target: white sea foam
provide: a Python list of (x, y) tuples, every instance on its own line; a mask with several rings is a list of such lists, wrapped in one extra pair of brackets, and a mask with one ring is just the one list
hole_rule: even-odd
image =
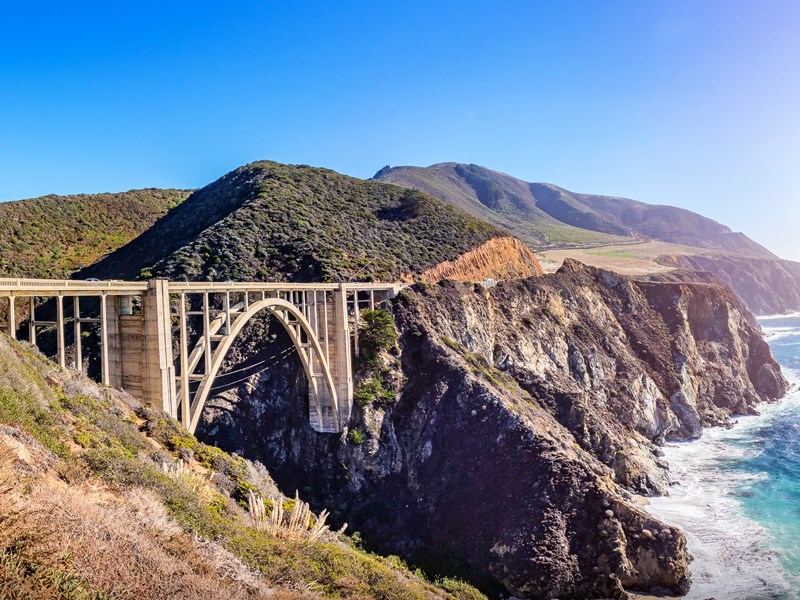
[[(736, 494), (742, 483), (763, 477), (767, 474), (748, 474), (719, 468), (721, 461), (751, 456), (759, 451), (756, 447), (730, 443), (738, 440), (747, 440), (750, 431), (800, 404), (800, 392), (795, 391), (780, 403), (762, 406), (760, 416), (739, 418), (736, 426), (729, 430), (717, 428), (706, 430), (699, 440), (669, 445), (663, 449), (676, 484), (671, 489), (669, 497), (652, 498), (648, 510), (666, 522), (678, 526), (686, 535), (688, 548), (694, 559), (689, 566), (693, 583), (687, 599), (752, 600), (771, 598), (800, 598), (800, 581), (784, 570), (776, 551), (771, 549), (769, 534), (761, 525), (747, 517)], [(797, 373), (784, 371), (789, 379), (798, 382)]]
[(762, 331), (764, 332), (765, 336), (768, 341), (773, 341), (794, 335), (797, 335), (797, 329), (789, 327), (762, 327)]
[(778, 314), (766, 315), (760, 315), (756, 317), (759, 321), (779, 319), (782, 318), (800, 318), (800, 312), (795, 312), (793, 313)]

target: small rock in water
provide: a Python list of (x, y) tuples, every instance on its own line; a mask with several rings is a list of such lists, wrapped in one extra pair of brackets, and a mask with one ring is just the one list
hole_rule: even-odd
[(605, 513), (608, 518), (613, 518), (614, 516), (614, 512), (611, 510), (606, 510)]

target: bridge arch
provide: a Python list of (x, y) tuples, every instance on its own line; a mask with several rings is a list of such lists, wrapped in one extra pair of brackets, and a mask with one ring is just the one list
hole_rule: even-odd
[[(341, 413), (335, 385), (327, 357), (310, 323), (302, 311), (292, 303), (280, 298), (268, 297), (245, 306), (240, 304), (231, 309), (242, 308), (223, 336), (216, 336), (218, 344), (211, 352), (210, 359), (206, 361), (207, 370), (202, 376), (197, 390), (190, 400), (188, 392), (181, 392), (183, 406), (181, 412), (182, 425), (191, 433), (195, 433), (203, 409), (224, 360), (235, 341), (247, 323), (257, 314), (266, 310), (282, 325), (289, 335), (298, 353), (309, 383), (309, 409), (312, 422), (316, 421), (319, 427), (335, 431), (340, 429)], [(194, 376), (191, 372), (199, 363), (200, 356), (210, 348), (204, 339), (222, 329), (225, 315), (221, 315), (209, 325), (211, 331), (205, 332), (195, 347), (190, 358), (182, 364), (187, 371), (182, 380), (182, 387)]]

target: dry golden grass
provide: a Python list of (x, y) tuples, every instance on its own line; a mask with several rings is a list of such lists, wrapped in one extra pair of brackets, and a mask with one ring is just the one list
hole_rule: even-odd
[(256, 573), (218, 544), (189, 536), (169, 516), (162, 502), (151, 492), (137, 487), (116, 495), (87, 481), (69, 487), (49, 473), (41, 473), (28, 491), (15, 466), (19, 459), (18, 451), (0, 441), (0, 598), (95, 598), (110, 597), (121, 599), (160, 598), (213, 599), (223, 598), (284, 600), (316, 597), (310, 594), (272, 588)]
[[(331, 532), (326, 522), (329, 512), (324, 510), (315, 518), (308, 504), (301, 500), (297, 492), (291, 509), (287, 514), (282, 498), (276, 497), (271, 499), (272, 510), (268, 511), (262, 498), (249, 489), (248, 494), (248, 507), (253, 526), (258, 531), (264, 531), (271, 535), (293, 541), (314, 542), (319, 540), (326, 534)], [(345, 524), (336, 534), (343, 533), (347, 525)]]
[[(70, 524), (61, 530), (58, 541), (61, 548), (73, 557), (73, 568), (94, 587), (111, 592), (114, 598), (124, 599), (155, 598), (259, 598), (274, 597), (274, 591), (269, 589), (260, 578), (225, 550), (211, 542), (198, 540), (188, 535), (171, 520), (159, 499), (144, 490), (128, 491), (127, 503), (121, 499), (115, 503), (95, 502), (84, 490), (71, 488), (57, 490), (45, 485), (38, 485), (31, 493), (31, 500), (45, 508), (48, 522)], [(226, 570), (222, 573), (217, 569), (223, 564)]]

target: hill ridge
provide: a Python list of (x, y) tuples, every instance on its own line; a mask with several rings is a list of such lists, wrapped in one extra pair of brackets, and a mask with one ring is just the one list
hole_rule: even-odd
[[(657, 205), (617, 196), (572, 192), (553, 183), (527, 182), (502, 172), (473, 164), (446, 162), (423, 167), (405, 166), (381, 168), (374, 177), (379, 180), (424, 190), (475, 215), (506, 228), (537, 249), (551, 247), (577, 247), (611, 241), (596, 236), (617, 236), (616, 242), (649, 239), (724, 251), (761, 258), (778, 258), (767, 249), (723, 224), (690, 210), (663, 204)], [(511, 215), (528, 217), (528, 223), (506, 222)], [(557, 228), (576, 228), (583, 232), (584, 238), (570, 240), (568, 234), (577, 235), (574, 230)], [(594, 240), (589, 232), (596, 234)]]

